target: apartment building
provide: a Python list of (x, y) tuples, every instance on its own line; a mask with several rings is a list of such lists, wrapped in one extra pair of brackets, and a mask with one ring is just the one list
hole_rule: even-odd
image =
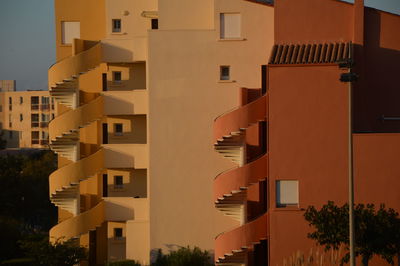
[(6, 141), (6, 148), (31, 148), (48, 149), (48, 124), (50, 120), (54, 118), (55, 110), (54, 100), (51, 99), (48, 91), (15, 91), (15, 81), (1, 81), (0, 102), (0, 126), (2, 133), (2, 139)]
[(49, 92), (58, 105), (58, 114), (50, 124), (50, 148), (59, 154), (59, 169), (50, 175), (50, 199), (59, 208), (59, 223), (49, 232), (52, 240), (74, 238), (89, 249), (89, 265), (101, 265), (108, 261), (127, 259), (137, 260), (147, 266), (160, 248), (165, 252), (184, 246), (196, 246), (214, 253), (214, 237), (221, 232), (238, 226), (241, 221), (232, 219), (213, 207), (212, 190), (214, 177), (222, 170), (236, 165), (219, 157), (211, 147), (213, 118), (225, 110), (237, 106), (236, 96), (231, 92), (243, 87), (260, 88), (262, 81), (261, 65), (266, 63), (273, 44), (272, 36), (274, 21), (272, 6), (265, 1), (225, 0), (190, 1), (166, 0), (103, 0), (55, 0), (57, 62), (49, 70)]
[[(349, 102), (352, 98), (353, 120), (354, 190), (356, 203), (373, 203), (378, 206), (383, 203), (388, 207), (400, 210), (400, 200), (398, 191), (400, 170), (398, 166), (400, 135), (399, 77), (400, 38), (397, 33), (400, 28), (400, 16), (366, 7), (362, 0), (355, 0), (354, 4), (333, 0), (304, 0), (278, 1), (274, 2), (274, 46), (263, 74), (264, 82), (260, 91), (242, 89), (239, 95), (240, 103), (239, 107), (216, 118), (214, 125), (215, 150), (235, 162), (238, 166), (217, 176), (214, 185), (214, 197), (216, 208), (243, 222), (239, 227), (224, 232), (216, 238), (215, 256), (217, 265), (281, 265), (296, 253), (309, 254), (312, 248), (316, 250), (315, 243), (306, 237), (310, 229), (303, 216), (305, 210), (310, 204), (319, 208), (329, 200), (341, 205), (348, 202), (349, 138)], [(349, 69), (339, 69), (339, 61), (355, 62), (353, 70), (359, 77), (352, 85), (353, 96), (349, 98), (349, 82), (339, 81)], [(388, 265), (381, 258), (374, 258), (370, 265)]]

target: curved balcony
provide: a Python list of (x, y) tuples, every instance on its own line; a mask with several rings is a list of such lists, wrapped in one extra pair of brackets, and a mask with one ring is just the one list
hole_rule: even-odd
[(266, 239), (268, 235), (267, 228), (268, 217), (267, 213), (266, 213), (256, 219), (237, 228), (231, 231), (220, 234), (216, 239), (215, 246), (215, 255), (217, 264), (222, 264), (231, 263), (228, 265), (233, 265), (237, 264), (239, 265), (244, 264), (246, 259), (246, 255), (249, 250), (254, 250), (255, 245), (259, 244), (261, 240)]
[(102, 46), (100, 42), (87, 41), (83, 40), (75, 40), (74, 45), (75, 50), (77, 50), (78, 46), (81, 46), (79, 50), (83, 50), (82, 52), (75, 54), (60, 61), (51, 66), (48, 72), (48, 82), (50, 95), (54, 97), (57, 101), (66, 105), (72, 107), (74, 103), (74, 93), (76, 93), (77, 85), (77, 78), (81, 75), (97, 67), (102, 61)]
[(148, 168), (147, 144), (105, 144), (101, 149), (89, 156), (81, 160), (69, 164), (57, 170), (50, 175), (49, 180), (49, 190), (51, 202), (59, 207), (72, 212), (76, 207), (77, 189), (80, 182), (106, 169), (127, 168), (144, 169)]
[(227, 138), (238, 133), (246, 128), (250, 125), (255, 123), (266, 119), (268, 106), (268, 95), (263, 95), (254, 101), (231, 111), (216, 118), (214, 122), (214, 137), (215, 141), (223, 141), (224, 137)]
[(265, 179), (268, 175), (268, 156), (269, 155), (265, 154), (256, 160), (241, 167), (235, 168), (227, 171), (220, 174), (215, 178), (214, 185), (214, 197), (215, 203), (224, 203), (225, 200), (233, 195), (245, 190), (251, 185)]
[(148, 221), (148, 199), (120, 198), (106, 198), (94, 207), (87, 211), (62, 222), (53, 227), (50, 231), (50, 237), (51, 241), (55, 241), (59, 239), (66, 240), (77, 237), (101, 226), (103, 222), (112, 221), (124, 221), (133, 220)]
[(87, 125), (96, 120), (100, 119), (103, 115), (104, 100), (101, 95), (87, 104), (83, 105), (76, 109), (70, 110), (58, 116), (49, 123), (49, 137), (52, 142), (57, 139), (63, 138), (64, 135), (77, 130)]
[(83, 105), (79, 108), (70, 110), (58, 116), (49, 123), (49, 132), (50, 146), (53, 151), (69, 159), (74, 161), (76, 157), (77, 147), (79, 139), (79, 129), (99, 119), (103, 116), (104, 100), (101, 95), (87, 104)]
[[(264, 154), (256, 153), (247, 150), (250, 145), (248, 141), (254, 133), (252, 126), (259, 128), (260, 124), (256, 125), (259, 121), (267, 121), (268, 99), (268, 94), (261, 95), (261, 90), (248, 89), (242, 88), (241, 99), (245, 104), (216, 118), (214, 122), (214, 149), (226, 158), (231, 160), (240, 166), (221, 173), (214, 179), (214, 195), (215, 207), (225, 215), (240, 222), (241, 226), (233, 230), (219, 235), (216, 240), (215, 256), (217, 265), (247, 265), (251, 255), (254, 259), (256, 254), (262, 254), (266, 252), (267, 223), (267, 215), (264, 194), (259, 194), (260, 200), (256, 209), (249, 209), (249, 205), (248, 194), (252, 194), (254, 188), (258, 188), (268, 176), (268, 156), (264, 146), (258, 146)], [(265, 134), (258, 134), (259, 141), (257, 145), (262, 145)], [(248, 217), (259, 216), (251, 222), (247, 222)]]
[(49, 182), (50, 198), (55, 199), (60, 198), (64, 190), (77, 185), (81, 181), (93, 176), (103, 170), (104, 162), (104, 151), (105, 150), (101, 149), (93, 154), (85, 158), (74, 163), (69, 164), (57, 170), (51, 174), (49, 178)]

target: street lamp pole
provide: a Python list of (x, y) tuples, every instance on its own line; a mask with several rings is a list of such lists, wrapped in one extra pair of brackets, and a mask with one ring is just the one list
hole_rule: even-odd
[(351, 41), (348, 48), (349, 59), (345, 61), (339, 63), (339, 68), (347, 68), (349, 72), (341, 74), (340, 81), (348, 83), (348, 185), (349, 193), (348, 191), (349, 209), (349, 237), (350, 259), (350, 266), (356, 266), (355, 253), (355, 233), (354, 210), (354, 174), (353, 151), (353, 106), (352, 102), (353, 98), (353, 82), (357, 80), (358, 76), (352, 72), (352, 68), (354, 64), (353, 59), (353, 46)]

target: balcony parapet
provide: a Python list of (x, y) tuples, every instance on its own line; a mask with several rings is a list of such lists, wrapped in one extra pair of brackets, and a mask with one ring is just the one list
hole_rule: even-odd
[(87, 211), (64, 221), (53, 227), (50, 231), (50, 238), (53, 242), (59, 239), (63, 241), (79, 236), (97, 228), (100, 227), (103, 222), (112, 221), (146, 220), (148, 220), (148, 199), (141, 199), (129, 198), (123, 197), (125, 198), (107, 198), (100, 202), (94, 207)]
[(214, 126), (214, 138), (215, 142), (222, 140), (224, 136), (229, 136), (233, 132), (237, 132), (241, 129), (245, 129), (250, 125), (259, 121), (265, 120), (267, 115), (268, 101), (268, 95), (266, 94), (257, 99), (250, 103), (243, 106), (239, 107), (220, 116), (215, 119)]
[(102, 148), (93, 154), (76, 162), (67, 165), (57, 170), (50, 175), (49, 180), (49, 191), (51, 199), (56, 199), (66, 190), (77, 185), (82, 181), (106, 169), (125, 168), (144, 169), (148, 168), (147, 144), (105, 144)]
[(143, 36), (141, 37), (136, 37), (128, 39), (120, 38), (110, 38), (102, 40), (103, 53), (102, 58), (103, 62), (114, 63), (125, 63), (141, 61), (147, 61), (147, 37)]
[(233, 191), (240, 191), (241, 188), (246, 188), (252, 184), (257, 183), (261, 180), (266, 179), (268, 175), (268, 156), (269, 155), (265, 154), (253, 162), (244, 165), (244, 166), (231, 169), (220, 174), (215, 178), (214, 185), (214, 201), (217, 201), (227, 194), (232, 194)]
[(263, 239), (266, 239), (268, 235), (267, 226), (268, 218), (268, 214), (266, 213), (252, 221), (234, 229), (234, 230), (220, 234), (216, 239), (215, 246), (215, 257), (218, 262), (223, 262), (224, 258), (232, 256), (234, 251), (239, 252), (243, 250), (251, 249), (253, 247), (253, 243), (256, 243)]
[(93, 154), (83, 159), (60, 168), (52, 173), (49, 178), (49, 187), (50, 197), (58, 193), (56, 191), (61, 191), (65, 188), (69, 187), (75, 184), (79, 184), (79, 182), (93, 176), (98, 173), (103, 169), (104, 165), (104, 149), (101, 149)]
[(51, 66), (48, 72), (48, 78), (49, 90), (63, 82), (69, 81), (83, 73), (87, 72), (88, 70), (93, 69), (97, 66), (102, 62), (102, 47), (100, 41), (98, 43), (92, 46), (87, 46), (91, 48), (66, 58), (58, 62)]
[(102, 94), (104, 98), (104, 111), (105, 115), (131, 115), (148, 114), (148, 94), (147, 90), (133, 90), (131, 91), (111, 91), (103, 92)]
[(87, 104), (83, 105), (78, 108), (70, 110), (58, 116), (49, 123), (49, 137), (52, 141), (57, 139), (63, 137), (64, 134), (68, 134), (73, 131), (77, 131), (78, 129), (87, 125), (94, 121), (100, 119), (103, 115), (104, 98), (101, 95)]

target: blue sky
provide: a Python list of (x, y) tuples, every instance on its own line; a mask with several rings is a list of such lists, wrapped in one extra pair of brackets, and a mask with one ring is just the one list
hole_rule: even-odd
[[(17, 90), (38, 89), (47, 90), (47, 68), (55, 62), (55, 48), (54, 9), (53, 0), (0, 0), (0, 79), (13, 79), (17, 80)], [(366, 5), (372, 7), (394, 13), (400, 14), (400, 0), (365, 0)], [(345, 1), (354, 2), (350, 0)]]
[(17, 90), (38, 89), (47, 89), (47, 72), (48, 68), (55, 60), (55, 48), (54, 11), (53, 0), (0, 0), (0, 79), (13, 79), (17, 80)]

